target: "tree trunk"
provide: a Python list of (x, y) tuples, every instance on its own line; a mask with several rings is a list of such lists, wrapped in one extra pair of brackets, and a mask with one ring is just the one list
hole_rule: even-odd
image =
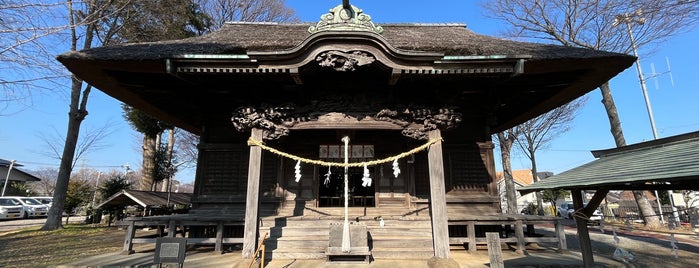
[[(608, 81), (600, 86), (600, 89), (602, 93), (602, 103), (604, 104), (609, 120), (611, 128), (611, 132), (614, 138), (617, 147), (621, 147), (626, 146), (626, 144), (621, 125), (616, 107), (612, 96), (610, 87)], [(655, 214), (655, 212), (650, 203), (643, 193), (643, 191), (633, 191), (634, 197), (639, 208), (639, 214), (644, 221), (647, 227), (656, 227), (660, 226), (659, 216)]]
[(514, 182), (512, 172), (510, 157), (511, 150), (514, 139), (511, 130), (507, 130), (508, 134), (507, 138), (502, 132), (497, 134), (500, 147), (502, 162), (503, 171), (505, 186), (505, 190), (507, 205), (507, 213), (512, 214), (517, 214), (517, 202)]
[[(53, 197), (53, 203), (50, 209), (45, 223), (41, 230), (55, 230), (63, 227), (61, 220), (68, 189), (69, 181), (72, 171), (75, 152), (77, 145), (81, 123), (87, 115), (87, 111), (84, 108), (85, 104), (81, 104), (80, 100), (82, 85), (82, 81), (73, 76), (72, 82), (70, 112), (69, 111), (68, 125), (65, 142), (60, 164), (58, 176), (56, 180), (56, 184)], [(86, 102), (90, 90), (89, 85), (83, 94), (83, 101)]]
[[(175, 129), (173, 128), (168, 130), (168, 139), (166, 155), (167, 166), (171, 168), (173, 168), (173, 163), (172, 163), (174, 151), (175, 137)], [(170, 172), (167, 173), (171, 176), (163, 179), (163, 181), (161, 191), (164, 192), (168, 192), (171, 190), (170, 187), (172, 178)]]
[[(53, 203), (49, 211), (45, 222), (41, 229), (44, 231), (55, 230), (63, 227), (61, 220), (68, 189), (69, 182), (72, 171), (73, 165), (81, 124), (88, 114), (86, 106), (91, 88), (88, 84), (83, 91), (83, 81), (73, 75), (71, 78), (71, 91), (68, 118), (68, 125), (66, 133), (66, 137), (53, 196)], [(90, 24), (86, 29), (84, 47), (89, 48), (92, 42), (94, 25)], [(77, 47), (76, 43), (78, 39), (74, 28), (71, 28), (71, 50), (75, 51)], [(68, 5), (70, 18), (70, 25), (74, 26), (72, 1), (67, 1)]]
[[(531, 159), (530, 157), (532, 168), (531, 166), (531, 171), (533, 178), (533, 182), (535, 183), (539, 181), (537, 174), (538, 173), (537, 168), (535, 153), (533, 149), (530, 149), (530, 153)], [(540, 215), (544, 215), (543, 204), (542, 196), (541, 191), (536, 191), (535, 193), (537, 201), (537, 214)], [(530, 144), (529, 148), (534, 148), (533, 144)]]
[(149, 191), (153, 190), (154, 180), (155, 180), (154, 175), (155, 166), (156, 146), (157, 135), (152, 135), (145, 133), (143, 138), (142, 157), (142, 177), (140, 183), (139, 190), (145, 191)]
[(615, 141), (616, 146), (619, 147), (625, 146), (626, 144), (618, 113), (614, 102), (609, 84), (609, 82), (604, 82), (600, 87), (602, 95), (602, 102), (604, 106), (607, 113), (610, 125), (610, 130), (612, 134)]

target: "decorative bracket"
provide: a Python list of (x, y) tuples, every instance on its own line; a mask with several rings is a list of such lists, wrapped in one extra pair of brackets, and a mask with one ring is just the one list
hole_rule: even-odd
[(365, 31), (374, 32), (380, 35), (383, 31), (383, 27), (374, 25), (369, 15), (364, 14), (362, 10), (348, 3), (343, 3), (343, 5), (339, 5), (329, 10), (329, 13), (322, 15), (316, 26), (310, 26), (308, 32), (312, 34), (323, 31)]

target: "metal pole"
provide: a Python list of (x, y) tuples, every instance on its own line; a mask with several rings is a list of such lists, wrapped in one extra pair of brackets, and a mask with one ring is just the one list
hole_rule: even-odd
[[(351, 252), (350, 236), (349, 232), (348, 211), (348, 167), (349, 166), (345, 165), (344, 170), (344, 218), (343, 229), (342, 248), (341, 248), (343, 252)], [(349, 152), (348, 150), (349, 138), (350, 137), (346, 136), (341, 139), (344, 143), (344, 163), (348, 165), (348, 156)]]
[(91, 206), (94, 210), (96, 195), (99, 185), (100, 175), (101, 177), (102, 172), (98, 172), (97, 180), (95, 186), (96, 186), (95, 191), (93, 194), (92, 204)]
[(5, 196), (5, 193), (7, 185), (9, 181), (10, 174), (14, 165), (16, 160), (11, 160), (6, 177), (5, 182), (3, 186), (2, 195), (0, 196)]
[[(636, 58), (636, 62), (635, 62), (642, 91), (644, 97), (647, 110), (654, 139), (658, 139), (658, 136), (650, 102), (647, 92), (647, 89), (640, 62), (640, 58), (638, 54), (632, 29), (631, 24), (631, 18), (635, 13), (630, 15), (626, 14), (623, 17), (623, 22), (626, 24), (628, 33), (630, 38), (632, 48), (634, 55)], [(678, 224), (679, 220), (679, 215), (674, 203), (672, 189), (667, 191), (669, 197), (670, 203), (673, 213), (673, 221)], [(655, 189), (656, 199), (658, 206), (661, 221), (665, 222), (664, 221), (662, 210), (662, 206), (660, 202), (659, 197), (657, 190)], [(643, 20), (640, 20), (639, 23), (643, 23)]]

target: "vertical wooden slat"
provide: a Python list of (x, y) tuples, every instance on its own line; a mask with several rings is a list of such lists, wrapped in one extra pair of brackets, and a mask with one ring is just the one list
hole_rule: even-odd
[[(255, 251), (255, 247), (257, 243), (259, 202), (259, 187), (261, 175), (262, 152), (260, 147), (256, 146), (250, 146), (248, 177), (247, 188), (246, 207), (245, 222), (242, 254), (243, 258), (252, 258)], [(251, 138), (261, 141), (263, 137), (263, 130), (255, 128), (251, 132)]]
[[(446, 207), (444, 168), (442, 146), (441, 142), (433, 143), (429, 148), (428, 157), (430, 180), (430, 208), (432, 216), (433, 241), (435, 258), (449, 258), (449, 245), (448, 222)], [(441, 134), (440, 130), (433, 130), (429, 132), (429, 138), (434, 139), (441, 139)]]

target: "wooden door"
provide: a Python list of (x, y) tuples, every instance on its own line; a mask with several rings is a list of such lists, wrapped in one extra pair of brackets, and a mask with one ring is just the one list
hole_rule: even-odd
[(399, 166), (401, 173), (394, 177), (394, 171), (392, 163), (381, 164), (377, 169), (376, 176), (378, 178), (377, 183), (377, 198), (379, 206), (403, 206), (407, 205), (407, 185), (406, 181), (407, 175), (407, 166), (405, 160), (398, 160)]

